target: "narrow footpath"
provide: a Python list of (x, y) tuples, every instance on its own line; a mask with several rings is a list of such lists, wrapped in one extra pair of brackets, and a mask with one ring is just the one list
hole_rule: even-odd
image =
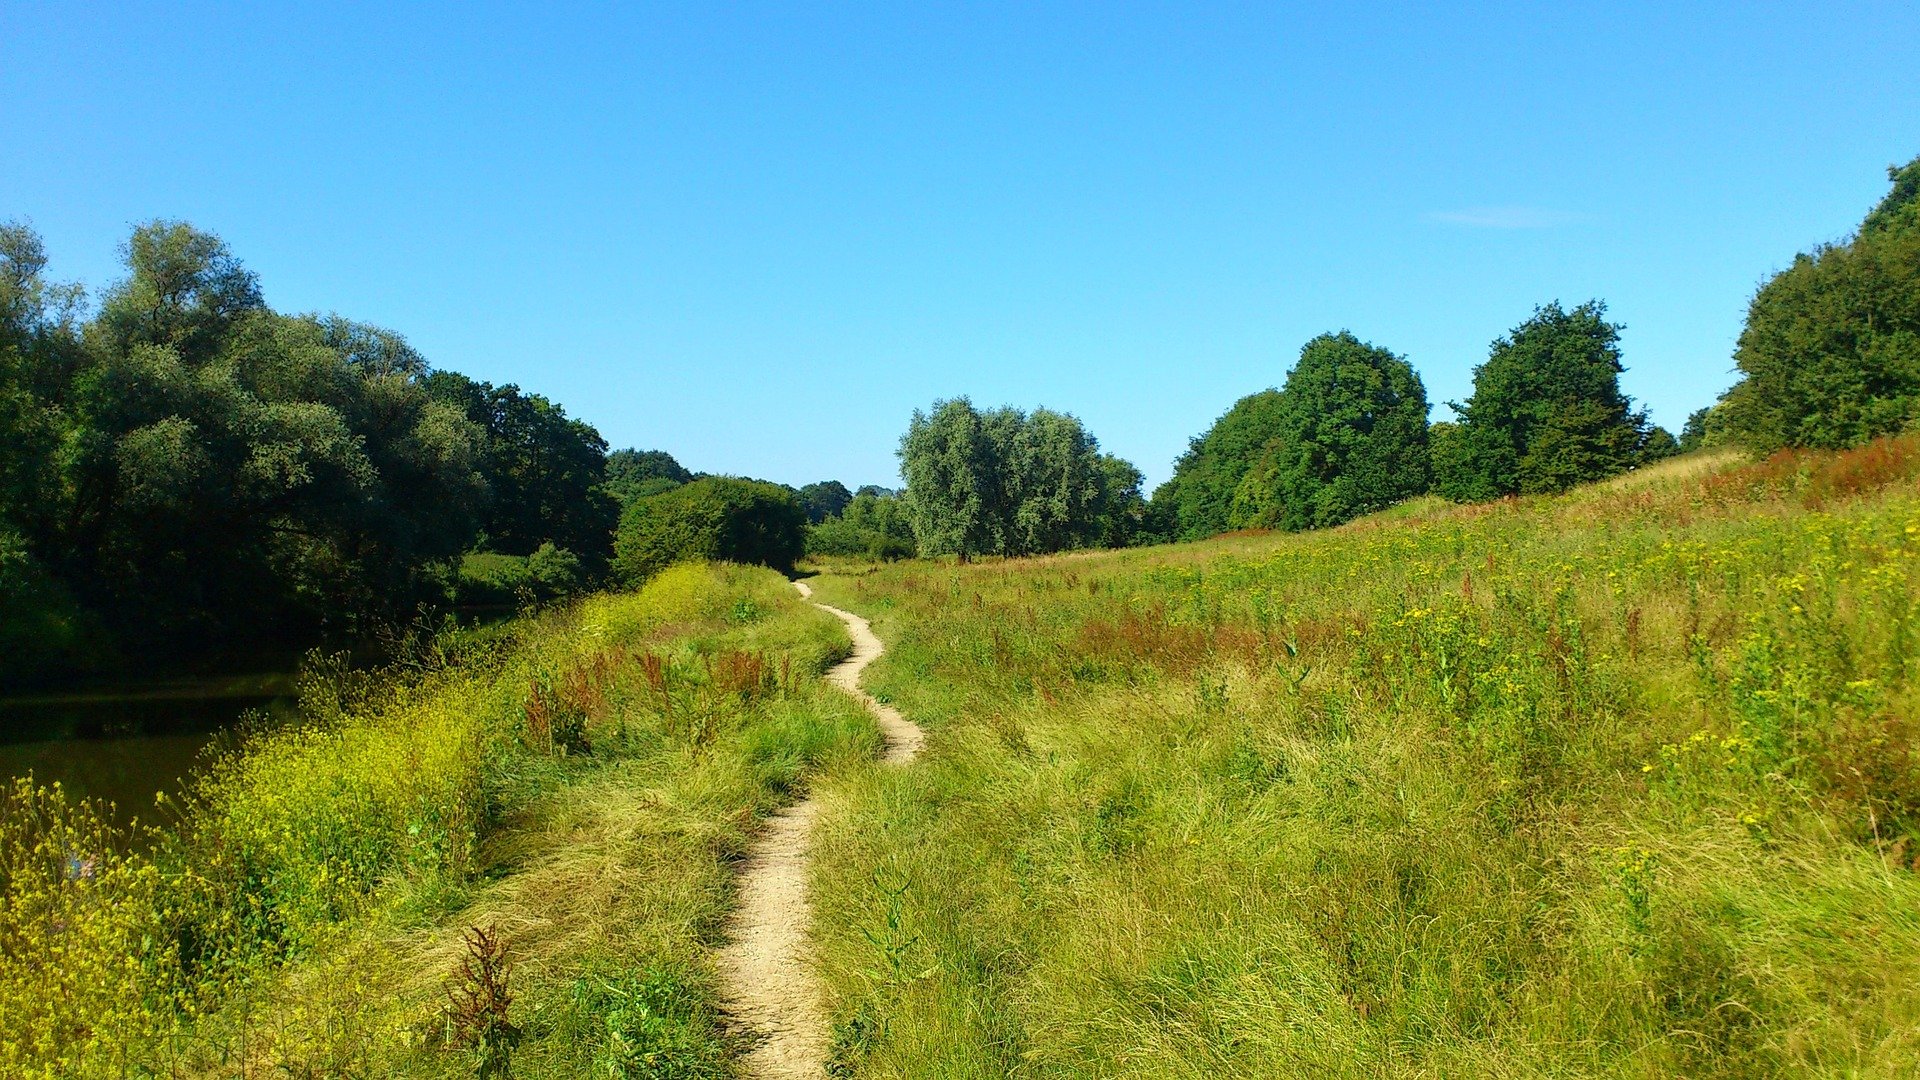
[[(729, 1020), (754, 1041), (742, 1062), (744, 1075), (769, 1080), (823, 1076), (829, 1031), (818, 982), (809, 962), (808, 939), (811, 911), (807, 887), (810, 866), (809, 841), (820, 808), (816, 799), (809, 797), (772, 815), (739, 868), (737, 905), (728, 922), (728, 943), (718, 953), (723, 1002)], [(885, 739), (881, 760), (890, 765), (904, 764), (916, 756), (924, 743), (924, 733), (893, 708), (874, 699), (858, 687), (861, 671), (884, 651), (867, 620), (848, 612), (815, 602), (846, 624), (853, 643), (852, 654), (826, 674), (828, 681), (862, 701), (875, 716)], [(796, 589), (810, 600), (811, 590), (804, 582), (794, 582)]]

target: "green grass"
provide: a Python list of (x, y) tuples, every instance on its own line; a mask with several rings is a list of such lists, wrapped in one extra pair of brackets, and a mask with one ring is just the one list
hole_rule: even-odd
[(1920, 565), (1920, 443), (1908, 438), (1841, 455), (1789, 455), (1750, 465), (1726, 455), (1695, 456), (1571, 495), (1456, 508), (1425, 500), (1331, 532), (962, 566), (915, 563), (815, 579), (821, 599), (870, 616), (888, 648), (868, 684), (931, 730), (931, 751), (909, 770), (860, 772), (832, 790), (818, 845), (816, 931), (836, 1018), (836, 1073), (857, 1076), (1908, 1076), (1920, 1071), (1920, 773), (1913, 746)]
[[(815, 678), (847, 645), (836, 620), (799, 602), (787, 582), (769, 571), (691, 566), (668, 570), (636, 594), (598, 597), (537, 619), (421, 678), (309, 678), (303, 724), (257, 737), (209, 769), (152, 856), (114, 855), (115, 839), (85, 808), (21, 787), (0, 831), (0, 1071), (10, 1076), (231, 1075), (468, 1076), (509, 1061), (513, 1076), (730, 1076), (731, 1051), (717, 1023), (708, 957), (731, 893), (727, 862), (741, 853), (756, 818), (784, 802), (815, 773), (845, 771), (872, 757), (878, 737), (864, 712)], [(496, 928), (504, 946), (511, 1000), (495, 1039), (478, 1038), (447, 1003), (471, 928)]]
[[(821, 599), (871, 616), (888, 649), (867, 682), (931, 731), (930, 750), (908, 768), (877, 767), (871, 719), (815, 677), (847, 648), (841, 628), (769, 571), (688, 565), (644, 587), (439, 641), (387, 676), (309, 671), (298, 725), (257, 734), (212, 764), (139, 845), (92, 808), (20, 783), (0, 800), (0, 1074), (40, 1077), (173, 1075), (730, 1077), (737, 1054), (718, 1021), (711, 957), (732, 892), (730, 869), (760, 817), (806, 788), (820, 796), (813, 936), (834, 1019), (835, 1076), (1908, 1076), (1920, 1070), (1920, 771), (1913, 749), (1920, 622), (1920, 438), (1835, 455), (1693, 456), (1564, 496), (1456, 508), (1425, 498), (1334, 531), (970, 565), (836, 563), (813, 581)], [(455, 1005), (500, 985), (460, 970), (506, 971), (507, 1004)]]

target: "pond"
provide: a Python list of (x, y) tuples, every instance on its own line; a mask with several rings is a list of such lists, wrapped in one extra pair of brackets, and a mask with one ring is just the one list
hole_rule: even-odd
[(92, 688), (87, 690), (0, 698), (0, 777), (11, 778), (31, 773), (39, 783), (59, 783), (71, 794), (115, 802), (120, 820), (136, 817), (152, 821), (155, 793), (176, 794), (201, 754), (218, 735), (254, 712), (274, 719), (291, 713), (295, 683), (291, 674), (269, 673), (196, 678)]

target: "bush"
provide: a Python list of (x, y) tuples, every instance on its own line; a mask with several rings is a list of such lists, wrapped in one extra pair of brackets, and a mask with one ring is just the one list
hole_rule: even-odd
[(864, 491), (852, 499), (839, 516), (830, 517), (808, 529), (806, 543), (807, 554), (892, 560), (912, 557), (916, 550), (911, 525), (903, 501), (895, 496), (883, 497)]
[(68, 591), (44, 569), (15, 534), (0, 531), (0, 682), (15, 688), (42, 677), (87, 670), (106, 646), (94, 621), (82, 611)]
[(530, 602), (545, 602), (577, 594), (585, 585), (585, 574), (576, 554), (547, 541), (526, 557), (486, 552), (470, 553), (463, 557), (455, 587), (455, 602), (464, 607), (520, 606)]
[(772, 484), (726, 477), (706, 477), (658, 495), (635, 500), (624, 513), (615, 546), (615, 574), (635, 585), (675, 562), (708, 559), (757, 564), (788, 571), (805, 549), (806, 513), (791, 492)]
[(1173, 477), (1154, 492), (1147, 531), (1164, 535), (1166, 539), (1194, 540), (1230, 529), (1233, 499), (1244, 478), (1257, 464), (1265, 449), (1282, 431), (1284, 411), (1281, 391), (1270, 389), (1240, 399), (1202, 435), (1194, 438), (1175, 464)]

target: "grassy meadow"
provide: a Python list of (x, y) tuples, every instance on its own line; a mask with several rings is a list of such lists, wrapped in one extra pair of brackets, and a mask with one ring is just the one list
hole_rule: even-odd
[(300, 724), (256, 733), (208, 765), (184, 802), (163, 808), (165, 823), (137, 838), (107, 826), (96, 809), (20, 781), (5, 794), (0, 853), (0, 1074), (11, 1077), (326, 1076), (721, 1077), (731, 1075), (731, 1049), (718, 1022), (708, 958), (731, 894), (727, 862), (743, 850), (756, 817), (789, 800), (808, 774), (870, 760), (879, 740), (866, 714), (816, 676), (848, 647), (842, 629), (769, 570), (689, 565), (668, 570), (634, 593), (598, 596), (564, 610), (526, 618), (484, 641), (446, 639), (421, 651), (414, 666), (377, 676), (315, 670), (305, 680)]
[(910, 770), (857, 772), (828, 790), (815, 867), (816, 936), (835, 1021), (835, 1076), (1910, 1076), (1920, 1072), (1920, 769), (1914, 753), (1920, 578), (1920, 441), (1909, 436), (1838, 454), (1694, 455), (1573, 493), (1460, 507), (1427, 498), (1332, 531), (1014, 561), (838, 567), (814, 581), (819, 598), (868, 616), (888, 647), (866, 684), (930, 730), (929, 752)]

